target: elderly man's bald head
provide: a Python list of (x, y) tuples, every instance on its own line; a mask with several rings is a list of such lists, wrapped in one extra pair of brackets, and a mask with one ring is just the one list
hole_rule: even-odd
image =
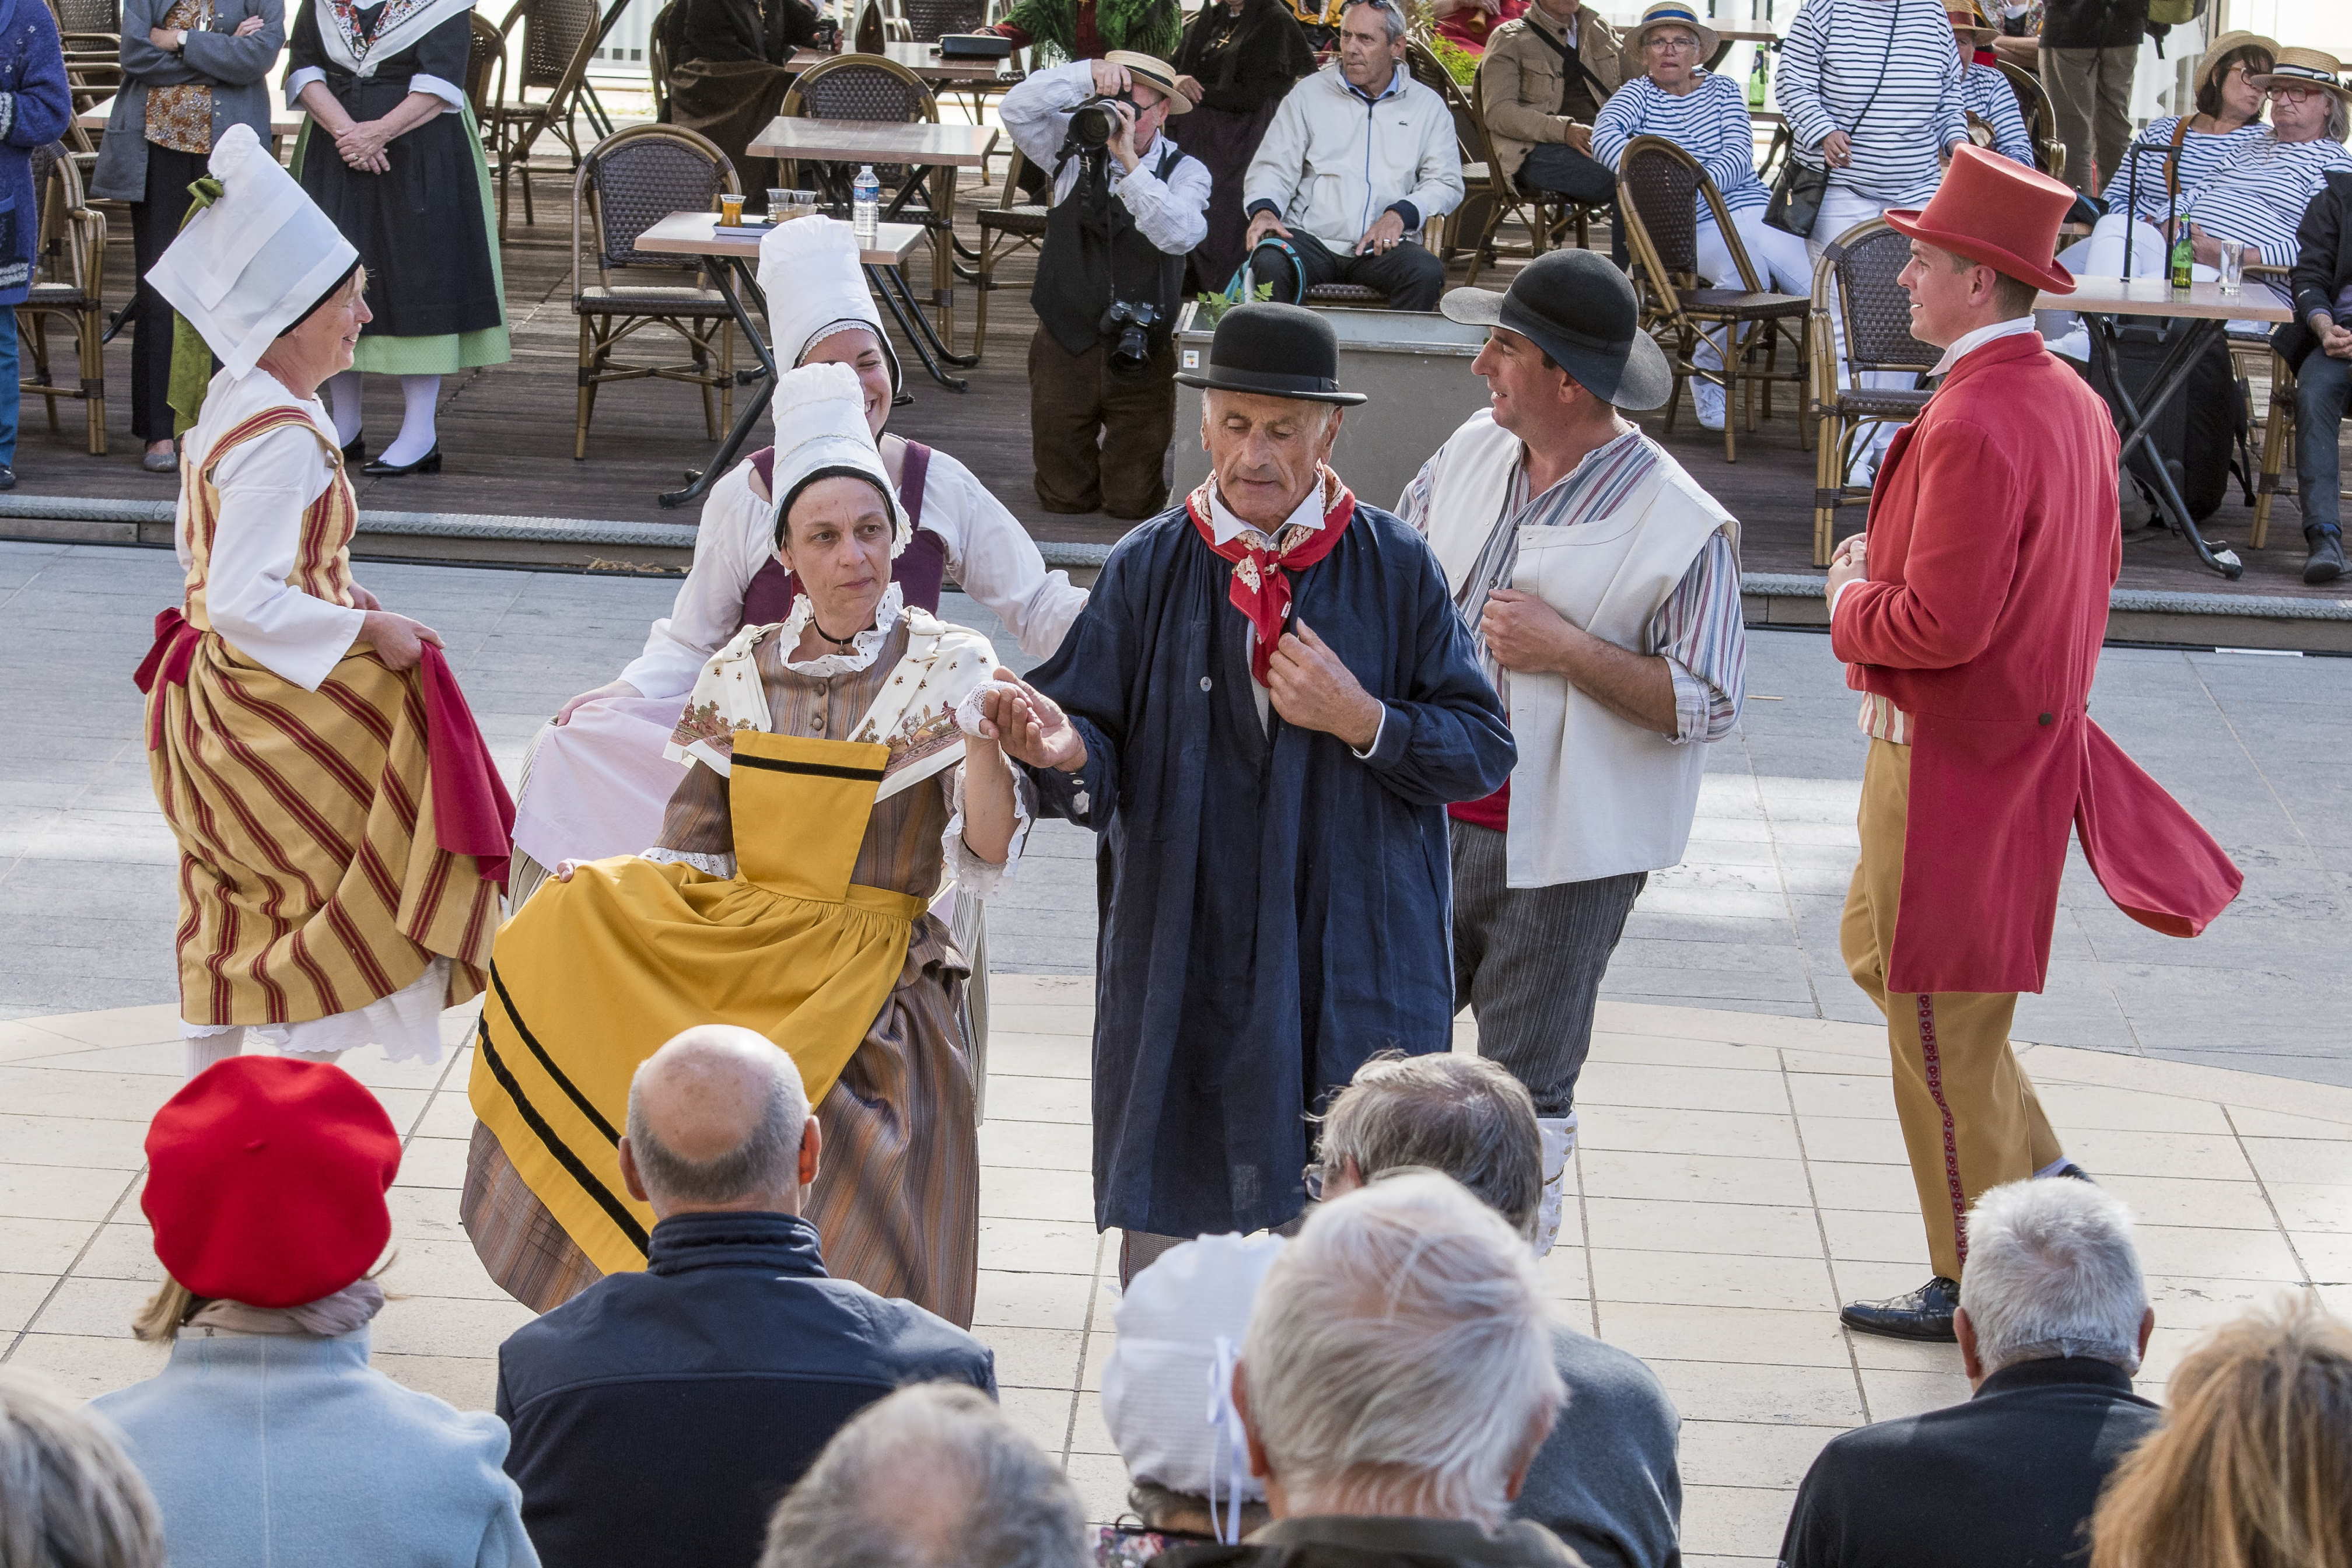
[(799, 1071), (786, 1054), (754, 1030), (711, 1024), (687, 1030), (667, 1043), (638, 1068), (631, 1085), (623, 1155), (624, 1173), (634, 1194), (653, 1205), (658, 1218), (677, 1211), (706, 1209), (797, 1211), (799, 1188), (814, 1177), (817, 1139)]

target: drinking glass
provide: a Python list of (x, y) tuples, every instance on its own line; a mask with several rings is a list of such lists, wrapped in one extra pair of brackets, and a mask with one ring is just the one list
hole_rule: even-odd
[(2219, 291), (2225, 296), (2236, 296), (2242, 292), (2245, 247), (2235, 241), (2224, 239), (2219, 242)]
[(739, 194), (724, 193), (719, 196), (720, 211), (719, 226), (733, 227), (741, 227), (743, 197)]

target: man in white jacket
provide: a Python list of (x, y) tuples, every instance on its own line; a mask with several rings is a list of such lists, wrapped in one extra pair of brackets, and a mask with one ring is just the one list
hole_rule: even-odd
[(1461, 203), (1465, 188), (1452, 114), (1440, 96), (1413, 79), (1404, 61), (1406, 19), (1395, 0), (1347, 0), (1339, 41), (1341, 62), (1301, 81), (1285, 97), (1244, 175), (1244, 187), (1253, 283), (1271, 286), (1276, 301), (1297, 301), (1307, 288), (1333, 282), (1366, 285), (1381, 290), (1395, 310), (1433, 310), (1444, 284), (1444, 264), (1410, 236)]
[(1422, 469), (1396, 510), (1427, 536), (1507, 710), (1518, 757), (1510, 779), (1492, 797), (1452, 806), (1455, 1005), (1475, 1010), (1481, 1055), (1502, 1063), (1530, 1090), (1544, 1136), (1546, 1184), (1537, 1244), (1547, 1248), (1558, 1230), (1563, 1167), (1576, 1140), (1575, 1085), (1589, 1050), (1599, 984), (1648, 873), (1681, 860), (1696, 813), (1706, 746), (1736, 725), (1743, 695), (1745, 654), (1735, 521), (1665, 451), (1618, 412), (1659, 407), (1674, 390), (1664, 356), (1638, 325), (1638, 302), (1627, 277), (1595, 251), (1553, 251), (1523, 268), (1506, 294), (1459, 288), (1442, 301), (1447, 317), (1492, 329), (1473, 370), (1488, 382), (1492, 406), (1473, 416)]

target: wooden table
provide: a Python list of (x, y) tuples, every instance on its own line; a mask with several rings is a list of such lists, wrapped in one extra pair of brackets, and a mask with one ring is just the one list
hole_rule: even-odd
[[(2178, 331), (2148, 383), (2143, 398), (2136, 401), (2118, 375), (2109, 377), (2120, 410), (2121, 457), (2126, 458), (2149, 437), (2155, 418), (2185, 386), (2199, 358), (2225, 333), (2227, 321), (2244, 319), (2273, 324), (2293, 320), (2294, 310), (2261, 282), (2249, 279), (2240, 294), (2223, 295), (2217, 282), (2197, 281), (2186, 291), (2174, 290), (2163, 278), (2078, 277), (2071, 293), (2042, 292), (2035, 308), (2079, 312), (2098, 353), (2115, 361), (2118, 317), (2166, 318)], [(2232, 551), (2213, 552), (2203, 539), (2164, 462), (2152, 463), (2159, 508), (2173, 530), (2188, 540), (2203, 563), (2232, 581), (2242, 574), (2242, 563)]]
[[(927, 82), (957, 88), (1000, 86), (1009, 87), (1022, 79), (1023, 73), (1013, 67), (1010, 58), (947, 58), (934, 43), (888, 42), (880, 52), (882, 57), (908, 68)], [(836, 58), (849, 58), (846, 52), (829, 53), (805, 48), (797, 50), (788, 60), (786, 68), (798, 72)]]
[[(929, 178), (932, 245), (932, 302), (937, 312), (936, 342), (940, 359), (964, 367), (977, 359), (953, 355), (945, 345), (953, 340), (955, 246), (952, 225), (957, 173), (963, 168), (983, 168), (1001, 134), (996, 127), (925, 122), (878, 122), (777, 117), (747, 145), (749, 157), (817, 162), (904, 164), (923, 171)], [(893, 216), (908, 193), (903, 189), (889, 216)]]
[[(761, 300), (756, 271), (760, 241), (768, 227), (719, 228), (715, 212), (673, 212), (636, 236), (635, 248), (657, 254), (701, 256), (715, 263), (709, 271), (758, 363), (756, 372), (738, 372), (739, 384), (757, 386), (744, 403), (709, 466), (691, 475), (686, 488), (659, 495), (659, 505), (674, 508), (700, 499), (735, 461), (766, 408), (779, 374), (773, 352), (745, 306), (746, 299)], [(894, 224), (881, 226), (875, 246), (862, 250), (860, 259), (870, 278), (883, 271), (898, 276), (898, 289), (904, 292), (903, 260), (925, 237), (921, 225)], [(898, 306), (886, 292), (884, 297), (919, 352), (923, 353)], [(934, 376), (961, 390), (963, 384), (950, 381), (923, 355)]]
[(1714, 71), (1738, 43), (1749, 43), (1772, 46), (1779, 44), (1780, 35), (1769, 29), (1717, 29), (1717, 47), (1705, 65), (1709, 71)]

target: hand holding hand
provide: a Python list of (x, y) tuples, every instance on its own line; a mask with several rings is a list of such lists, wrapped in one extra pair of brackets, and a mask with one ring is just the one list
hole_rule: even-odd
[(1181, 75), (1175, 79), (1175, 87), (1189, 101), (1196, 105), (1203, 100), (1205, 89), (1196, 78), (1190, 75)]
[(1833, 553), (1825, 587), (1825, 599), (1833, 605), (1843, 584), (1866, 578), (1866, 541), (1864, 535), (1856, 534), (1843, 541)]
[(1087, 755), (1085, 742), (1057, 704), (1007, 671), (999, 671), (996, 679), (1008, 680), (1014, 689), (988, 692), (982, 700), (982, 731), (983, 738), (993, 740), (1008, 757), (1034, 767), (1074, 772), (1084, 766)]
[(1565, 144), (1576, 151), (1590, 156), (1592, 138), (1592, 127), (1572, 121), (1567, 125), (1563, 140)]
[(1834, 169), (1846, 167), (1852, 162), (1852, 145), (1850, 136), (1841, 129), (1831, 132), (1820, 145), (1827, 167)]
[(2352, 329), (2337, 324), (2330, 326), (2320, 337), (2320, 345), (2325, 354), (2340, 360), (2352, 360)]
[(148, 38), (153, 47), (165, 52), (173, 52), (180, 47), (184, 34), (178, 29), (158, 26), (151, 27)]
[(1304, 621), (1294, 621), (1295, 630), (1283, 634), (1269, 660), (1267, 685), (1273, 707), (1286, 721), (1296, 726), (1334, 735), (1360, 752), (1371, 744), (1378, 736), (1385, 707), (1364, 689), (1352, 672)]
[(1482, 613), (1479, 629), (1500, 666), (1514, 672), (1533, 673), (1561, 668), (1564, 645), (1580, 631), (1538, 596), (1520, 590), (1498, 588), (1489, 591), (1488, 600)]
[(337, 151), (350, 167), (381, 174), (389, 169), (384, 149), (390, 139), (380, 120), (355, 123), (336, 135)]
[(1292, 237), (1291, 232), (1273, 211), (1261, 211), (1252, 219), (1245, 237), (1245, 250), (1254, 251), (1260, 243), (1270, 235), (1286, 240)]
[(1355, 248), (1355, 255), (1385, 254), (1396, 247), (1404, 237), (1403, 217), (1392, 210), (1383, 213), (1362, 236)]
[(565, 725), (577, 710), (587, 704), (608, 698), (619, 697), (636, 698), (644, 694), (630, 682), (617, 679), (602, 686), (576, 695), (564, 703), (551, 721), (557, 726)]
[(364, 611), (361, 630), (352, 647), (372, 648), (385, 666), (397, 673), (415, 668), (421, 659), (423, 645), (444, 646), (437, 633), (418, 621), (392, 612), (376, 609)]

